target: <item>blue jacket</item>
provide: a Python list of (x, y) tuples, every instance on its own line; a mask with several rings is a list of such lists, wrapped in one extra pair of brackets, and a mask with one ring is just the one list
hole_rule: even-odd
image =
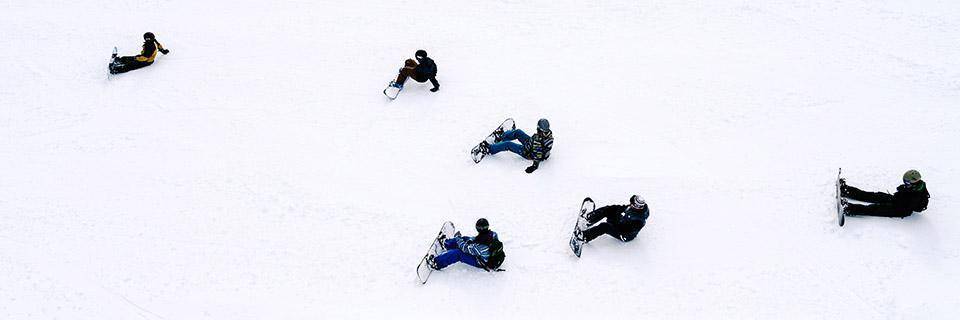
[[(475, 257), (485, 263), (489, 262), (490, 254), (489, 246), (479, 243), (475, 237), (460, 237), (454, 238), (459, 249), (463, 252)], [(493, 239), (498, 239), (497, 234), (490, 230)]]

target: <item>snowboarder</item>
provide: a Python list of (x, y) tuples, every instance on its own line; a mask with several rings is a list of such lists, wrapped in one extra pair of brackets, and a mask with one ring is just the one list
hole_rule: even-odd
[[(577, 229), (574, 236), (580, 241), (589, 242), (603, 234), (607, 234), (624, 242), (628, 242), (634, 239), (640, 231), (645, 225), (646, 220), (649, 216), (649, 208), (643, 198), (638, 195), (633, 195), (630, 199), (629, 205), (615, 205), (605, 206), (588, 213), (585, 218), (589, 228), (581, 231)], [(606, 222), (597, 223), (605, 218)]]
[[(495, 154), (504, 151), (510, 151), (526, 159), (534, 161), (525, 171), (531, 173), (538, 169), (540, 162), (549, 158), (553, 142), (553, 137), (548, 119), (539, 119), (537, 127), (537, 133), (531, 137), (523, 131), (519, 129), (506, 130), (501, 134), (495, 133), (495, 142), (491, 143), (485, 140), (479, 144), (476, 152), (487, 154)], [(514, 140), (519, 140), (520, 144), (511, 141)]]
[(478, 235), (475, 237), (465, 237), (460, 235), (459, 232), (452, 238), (444, 240), (445, 251), (434, 257), (429, 257), (428, 260), (430, 267), (436, 270), (440, 270), (448, 266), (457, 262), (462, 262), (469, 265), (489, 271), (499, 271), (499, 267), (505, 259), (502, 243), (499, 240), (496, 232), (490, 230), (488, 221), (484, 218), (479, 218), (475, 225)]
[(113, 61), (110, 65), (110, 73), (115, 74), (122, 73), (141, 68), (151, 65), (155, 60), (158, 51), (165, 55), (169, 53), (169, 50), (165, 49), (156, 39), (154, 34), (151, 32), (147, 32), (143, 35), (144, 41), (141, 53), (135, 56), (130, 56), (116, 57), (116, 51), (113, 55)]
[(427, 52), (424, 50), (418, 50), (415, 54), (416, 62), (412, 59), (406, 59), (404, 67), (400, 69), (397, 79), (390, 85), (401, 90), (407, 78), (412, 78), (416, 81), (422, 83), (430, 81), (433, 86), (433, 88), (429, 90), (436, 93), (439, 89), (439, 83), (436, 78), (437, 72), (437, 66), (433, 60), (427, 56)]
[[(903, 184), (897, 187), (897, 191), (893, 195), (882, 192), (868, 192), (846, 185), (845, 179), (840, 179), (840, 193), (843, 198), (842, 203), (844, 214), (848, 216), (859, 216), (857, 215), (888, 217), (908, 217), (914, 212), (921, 212), (926, 209), (930, 196), (925, 184), (917, 170), (909, 170), (903, 174)], [(869, 203), (867, 205), (847, 203), (846, 199)]]

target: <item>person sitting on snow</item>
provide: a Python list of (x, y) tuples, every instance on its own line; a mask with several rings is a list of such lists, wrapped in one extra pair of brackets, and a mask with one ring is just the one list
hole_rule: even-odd
[(431, 268), (438, 270), (442, 269), (457, 262), (461, 262), (475, 267), (484, 269), (488, 271), (496, 271), (503, 262), (505, 258), (502, 244), (499, 240), (496, 232), (490, 230), (488, 221), (484, 218), (479, 218), (475, 225), (478, 235), (474, 237), (466, 237), (462, 236), (458, 233), (454, 238), (444, 240), (444, 246), (446, 251), (436, 256), (432, 256), (428, 258), (428, 262)]
[[(843, 198), (841, 202), (844, 214), (848, 216), (855, 216), (862, 215), (866, 216), (897, 217), (903, 218), (909, 216), (914, 212), (923, 212), (927, 207), (930, 196), (925, 183), (917, 170), (910, 170), (903, 174), (903, 184), (897, 187), (897, 191), (893, 195), (882, 192), (867, 192), (846, 184), (845, 179), (840, 179), (840, 193)], [(847, 203), (847, 199), (868, 203), (867, 205)]]
[(416, 81), (422, 83), (429, 81), (434, 87), (429, 91), (436, 92), (439, 90), (439, 83), (436, 78), (437, 72), (437, 66), (433, 59), (427, 57), (427, 52), (424, 50), (419, 50), (414, 54), (417, 60), (407, 59), (404, 67), (400, 69), (399, 73), (397, 78), (391, 85), (397, 88), (402, 89), (407, 78), (412, 78)]
[[(602, 235), (606, 234), (619, 240), (624, 242), (628, 242), (634, 239), (645, 225), (646, 220), (649, 216), (649, 208), (643, 198), (638, 195), (633, 195), (630, 199), (629, 205), (613, 205), (602, 207), (586, 214), (586, 218), (589, 228), (576, 235), (578, 239), (585, 242), (589, 242)], [(597, 223), (606, 218), (606, 222)]]
[(115, 74), (122, 73), (141, 68), (151, 65), (155, 60), (158, 51), (165, 55), (169, 53), (169, 50), (165, 49), (156, 39), (154, 34), (151, 32), (147, 32), (143, 35), (144, 41), (141, 53), (135, 56), (127, 56), (117, 57), (115, 52), (113, 56), (113, 62), (110, 66), (110, 73)]
[[(537, 127), (537, 133), (531, 137), (520, 129), (506, 130), (501, 134), (494, 132), (498, 136), (498, 140), (491, 144), (486, 141), (481, 142), (476, 152), (481, 152), (485, 154), (495, 154), (504, 151), (510, 151), (526, 159), (534, 161), (525, 171), (531, 173), (538, 169), (540, 163), (548, 158), (552, 149), (553, 137), (548, 119), (539, 119)], [(513, 142), (515, 140), (519, 140), (520, 144)]]

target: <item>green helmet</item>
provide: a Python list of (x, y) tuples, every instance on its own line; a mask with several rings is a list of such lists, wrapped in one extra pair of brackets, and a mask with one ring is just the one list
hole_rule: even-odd
[(904, 173), (903, 178), (904, 183), (910, 184), (918, 182), (921, 180), (921, 174), (916, 170), (908, 170), (908, 171)]

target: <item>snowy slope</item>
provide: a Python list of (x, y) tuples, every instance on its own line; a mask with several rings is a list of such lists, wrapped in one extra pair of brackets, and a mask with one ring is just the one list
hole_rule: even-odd
[[(960, 119), (960, 3), (952, 1), (613, 1), (182, 1), (37, 1), (0, 1), (0, 319), (174, 319), (581, 318), (704, 318), (951, 319), (960, 309), (960, 210), (957, 135)], [(459, 266), (435, 273), (425, 287), (416, 283), (414, 268), (443, 221), (450, 220), (467, 232), (478, 217), (487, 217), (505, 244), (507, 272), (491, 274)], [(842, 165), (851, 184), (892, 192), (905, 169), (920, 169), (933, 195), (928, 211), (905, 219), (853, 218), (838, 229), (833, 212), (833, 177)], [(565, 246), (581, 198), (591, 196), (601, 205), (625, 202), (631, 193), (643, 194), (653, 209), (648, 225), (631, 244), (602, 238), (586, 246), (580, 261)], [(528, 162), (507, 154), (492, 156), (475, 166), (468, 150), (508, 116), (530, 131), (540, 117), (550, 118), (556, 138), (553, 156), (532, 175), (522, 173)], [(391, 103), (379, 93), (407, 57), (423, 47), (438, 61), (442, 91), (430, 94), (428, 85), (411, 85)], [(106, 80), (106, 61), (114, 45), (124, 54), (135, 54), (144, 31), (152, 31), (171, 52), (150, 67)]]

